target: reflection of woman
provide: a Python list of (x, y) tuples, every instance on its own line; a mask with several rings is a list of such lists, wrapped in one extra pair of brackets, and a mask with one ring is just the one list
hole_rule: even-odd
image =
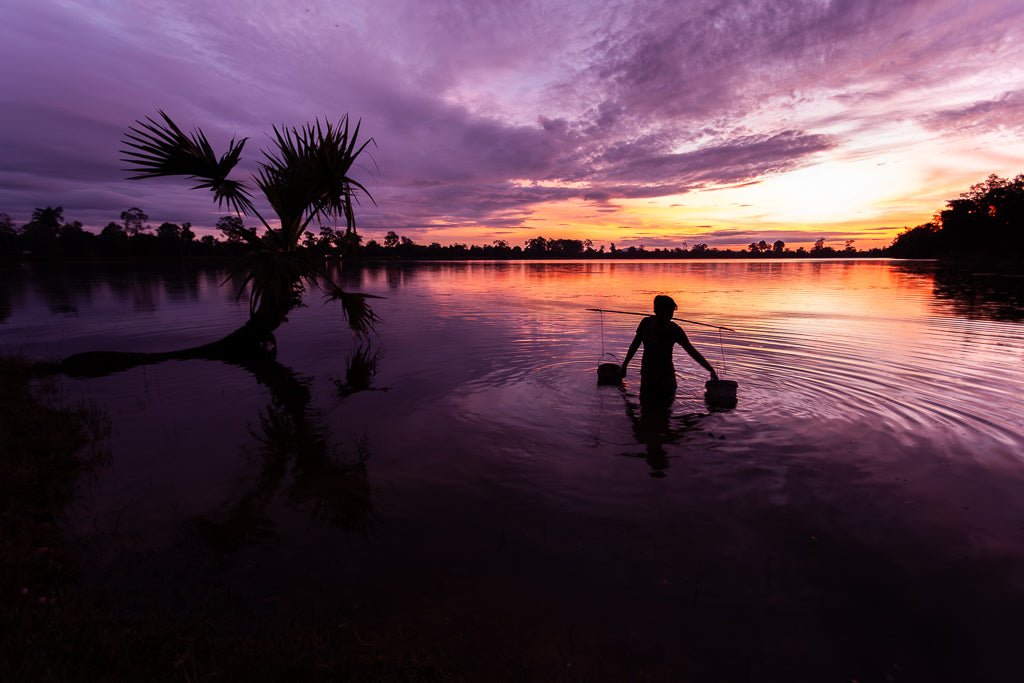
[(698, 363), (710, 372), (712, 381), (718, 379), (716, 371), (697, 349), (691, 344), (682, 328), (671, 320), (677, 305), (671, 297), (659, 294), (654, 300), (654, 315), (644, 318), (639, 325), (621, 367), (621, 374), (625, 377), (628, 364), (642, 343), (644, 347), (641, 364), (641, 382), (640, 393), (642, 401), (672, 401), (676, 390), (675, 370), (672, 358), (674, 346), (677, 342)]
[(707, 416), (696, 412), (673, 417), (670, 402), (644, 402), (638, 404), (627, 399), (625, 403), (626, 413), (632, 423), (633, 432), (638, 444), (644, 446), (644, 452), (639, 454), (626, 453), (625, 455), (644, 458), (651, 469), (650, 476), (657, 478), (664, 478), (670, 465), (667, 445), (678, 444), (691, 432), (699, 429), (701, 420)]

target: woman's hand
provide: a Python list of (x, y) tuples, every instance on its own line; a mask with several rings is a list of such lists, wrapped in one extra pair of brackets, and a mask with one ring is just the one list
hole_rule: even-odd
[(620, 368), (620, 377), (625, 378), (627, 374), (627, 364), (623, 363)]
[(717, 372), (712, 368), (710, 371), (711, 380), (716, 382), (719, 378)]

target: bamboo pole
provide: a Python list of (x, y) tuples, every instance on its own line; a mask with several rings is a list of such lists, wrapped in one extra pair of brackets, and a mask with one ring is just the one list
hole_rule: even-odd
[[(652, 313), (645, 313), (625, 311), (607, 309), (593, 308), (587, 308), (586, 311), (603, 312), (639, 316), (646, 317), (652, 315)], [(675, 320), (708, 327), (725, 331), (734, 332), (737, 331), (728, 327), (713, 325), (696, 321), (681, 318), (673, 317), (672, 320)]]

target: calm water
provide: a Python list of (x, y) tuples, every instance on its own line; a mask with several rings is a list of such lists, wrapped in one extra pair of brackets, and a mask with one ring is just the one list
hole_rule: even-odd
[[(379, 335), (361, 343), (347, 331), (338, 308), (314, 296), (278, 331), (279, 367), (270, 377), (211, 361), (170, 361), (93, 379), (66, 380), (69, 394), (93, 399), (113, 418), (112, 461), (84, 486), (68, 524), (81, 553), (85, 580), (126, 611), (147, 614), (204, 609), (221, 616), (220, 628), (265, 630), (296, 621), (352, 631), (353, 647), (425, 653), (474, 680), (1024, 680), (1016, 652), (1024, 615), (1024, 280), (993, 275), (946, 272), (926, 263), (876, 261), (392, 264), (343, 273), (346, 287), (378, 295)], [(218, 271), (44, 270), (4, 270), (0, 290), (0, 351), (51, 359), (87, 350), (160, 351), (206, 343), (240, 326), (247, 311)], [(683, 324), (693, 342), (740, 390), (736, 409), (711, 413), (702, 401), (703, 371), (678, 350), (679, 391), (668, 421), (642, 413), (637, 396), (639, 357), (624, 390), (596, 385), (595, 369), (604, 352), (623, 356), (639, 318), (587, 312), (588, 306), (646, 311), (657, 292), (675, 296), (681, 316), (733, 327), (729, 333)]]

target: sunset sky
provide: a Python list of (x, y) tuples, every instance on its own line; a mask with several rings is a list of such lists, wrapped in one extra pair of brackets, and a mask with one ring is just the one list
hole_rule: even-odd
[(5, 0), (0, 25), (0, 210), (22, 224), (35, 206), (62, 205), (68, 218), (99, 228), (130, 206), (142, 207), (155, 225), (166, 220), (211, 226), (221, 214), (205, 192), (190, 191), (184, 179), (126, 182), (118, 152), (122, 135), (134, 121), (164, 109), (184, 128), (202, 127), (220, 152), (232, 136), (250, 137), (237, 178), (246, 178), (272, 124), (299, 125), (314, 118), (353, 115), (376, 141), (373, 159), (359, 175), (378, 203), (363, 202), (357, 215), (362, 234), (379, 240), (388, 229), (422, 242), (521, 243), (534, 236), (590, 238), (597, 244), (742, 246), (761, 239), (805, 246), (821, 236), (863, 248), (888, 244), (902, 228), (927, 221), (946, 201), (992, 172), (1007, 177), (1024, 172), (1024, 1), (971, 1), (642, 1), (388, 0), (285, 3), (230, 0), (131, 2)]

